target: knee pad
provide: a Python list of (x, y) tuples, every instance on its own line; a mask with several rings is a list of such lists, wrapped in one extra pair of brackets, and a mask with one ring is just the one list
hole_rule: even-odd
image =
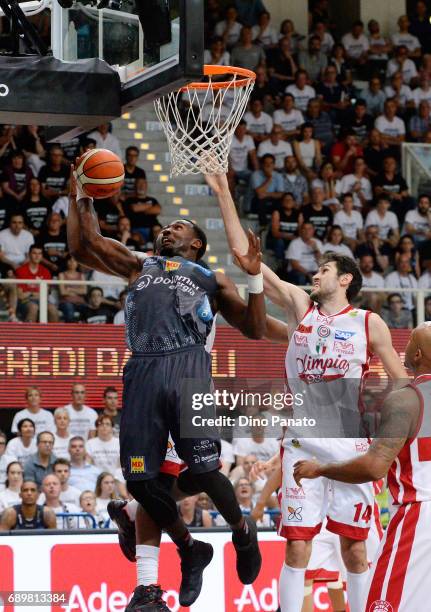
[(140, 481), (127, 481), (127, 488), (133, 496), (143, 507), (158, 526), (163, 529), (175, 522), (178, 517), (178, 512), (176, 504), (170, 494), (170, 490), (172, 487), (172, 477), (164, 478), (159, 478)]

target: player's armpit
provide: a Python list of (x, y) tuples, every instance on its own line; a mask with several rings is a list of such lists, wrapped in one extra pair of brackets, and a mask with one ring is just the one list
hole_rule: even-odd
[(248, 304), (241, 298), (235, 285), (231, 279), (221, 273), (216, 273), (218, 285), (218, 290), (216, 296), (216, 306), (226, 320), (231, 326), (236, 328), (247, 337), (254, 339), (261, 339), (266, 332), (266, 318), (264, 297), (264, 293), (254, 294), (249, 294)]
[(369, 316), (369, 330), (370, 346), (371, 352), (379, 357), (386, 371), (392, 379), (399, 380), (399, 385), (402, 387), (408, 384), (408, 376), (398, 354), (393, 347), (391, 334), (387, 325), (380, 316), (372, 312)]

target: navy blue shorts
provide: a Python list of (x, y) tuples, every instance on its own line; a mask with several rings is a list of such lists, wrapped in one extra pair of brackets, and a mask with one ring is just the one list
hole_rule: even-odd
[[(218, 469), (221, 444), (217, 431), (212, 429), (210, 437), (197, 431), (197, 438), (193, 437), (193, 430), (188, 429), (188, 437), (180, 435), (185, 419), (191, 419), (192, 413), (191, 391), (211, 392), (211, 358), (203, 346), (199, 345), (163, 354), (155, 354), (141, 353), (133, 354), (125, 366), (123, 376), (123, 407), (121, 413), (120, 436), (120, 457), (123, 474), (126, 480), (143, 480), (156, 477), (165, 458), (168, 444), (168, 437), (170, 432), (175, 445), (175, 451), (193, 473), (204, 473)], [(214, 408), (206, 408), (206, 413), (214, 414)]]

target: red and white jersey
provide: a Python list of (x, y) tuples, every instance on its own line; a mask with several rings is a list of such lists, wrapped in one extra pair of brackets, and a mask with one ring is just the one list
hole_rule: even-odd
[(286, 372), (289, 383), (291, 379), (298, 378), (309, 384), (335, 380), (342, 378), (362, 379), (368, 368), (370, 357), (368, 331), (368, 320), (370, 312), (348, 306), (338, 313), (330, 316), (321, 313), (317, 304), (312, 303), (291, 337), (286, 356)]
[(431, 425), (430, 421), (431, 411), (431, 374), (418, 376), (411, 386), (417, 393), (420, 403), (420, 414), (416, 436), (406, 442), (389, 470), (387, 480), (389, 489), (394, 499), (394, 504), (403, 505), (414, 502), (427, 501), (431, 500)]

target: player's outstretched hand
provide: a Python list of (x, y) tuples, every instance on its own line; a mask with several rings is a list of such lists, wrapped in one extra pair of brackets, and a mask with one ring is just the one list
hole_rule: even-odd
[(212, 174), (214, 175), (205, 174), (205, 179), (208, 185), (216, 195), (224, 191), (229, 191), (229, 188), (226, 174)]
[(250, 473), (250, 480), (253, 482), (259, 479), (265, 480), (268, 473), (273, 469), (270, 461), (265, 462), (258, 459), (252, 466)]
[(295, 481), (298, 486), (301, 486), (301, 479), (305, 478), (309, 479), (313, 479), (317, 478), (321, 476), (321, 465), (315, 460), (302, 460), (294, 463), (294, 470), (293, 474)]
[(255, 275), (260, 274), (261, 270), (262, 256), (260, 240), (249, 228), (248, 233), (248, 250), (246, 254), (242, 255), (239, 253), (237, 249), (232, 249), (235, 259), (235, 263), (245, 272), (250, 275)]
[(263, 520), (264, 512), (265, 508), (264, 505), (259, 502), (257, 502), (252, 511), (250, 515), (253, 520), (257, 523), (259, 520)]

